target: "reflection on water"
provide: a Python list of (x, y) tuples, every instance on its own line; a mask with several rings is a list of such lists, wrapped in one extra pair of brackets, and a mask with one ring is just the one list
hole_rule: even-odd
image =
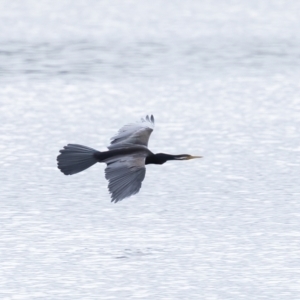
[[(3, 0), (0, 5), (0, 78), (1, 224), (0, 293), (6, 299), (100, 299), (159, 299), (199, 299), (199, 295), (206, 299), (296, 299), (300, 292), (298, 279), (299, 219), (299, 127), (300, 113), (298, 31), (297, 3), (287, 2), (283, 11), (280, 1), (233, 3), (214, 1), (176, 3), (155, 1), (151, 5), (134, 1), (92, 1), (85, 2), (55, 1), (39, 3), (28, 0), (17, 5)], [(97, 165), (79, 175), (63, 176), (56, 167), (56, 156), (63, 145), (70, 142), (82, 144), (103, 150), (118, 128), (147, 114), (154, 114), (157, 125), (148, 146), (155, 152), (203, 154), (201, 161), (169, 162), (162, 166), (147, 166), (147, 174), (140, 193), (115, 205), (110, 203), (103, 165)]]

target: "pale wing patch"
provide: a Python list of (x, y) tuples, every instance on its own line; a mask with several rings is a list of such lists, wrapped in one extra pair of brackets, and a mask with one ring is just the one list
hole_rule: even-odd
[(149, 138), (154, 128), (154, 118), (151, 114), (151, 117), (147, 116), (141, 119), (139, 123), (132, 124), (128, 124), (122, 127), (119, 131), (111, 140), (111, 145), (107, 148), (112, 149), (119, 148), (130, 145), (142, 145), (147, 147), (148, 145)]
[(134, 194), (138, 193), (140, 189), (145, 176), (146, 171), (145, 166), (145, 157), (125, 157), (116, 159), (112, 159), (107, 162), (107, 166), (105, 170), (105, 178), (109, 181), (108, 188), (111, 195), (112, 202), (117, 202)]

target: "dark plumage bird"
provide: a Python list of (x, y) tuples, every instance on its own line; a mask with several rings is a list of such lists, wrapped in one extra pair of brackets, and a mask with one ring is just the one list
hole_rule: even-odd
[(105, 178), (109, 181), (108, 188), (111, 195), (112, 202), (118, 202), (125, 198), (138, 193), (145, 177), (146, 170), (145, 165), (150, 164), (157, 164), (161, 165), (170, 160), (187, 160), (202, 157), (200, 156), (192, 156), (187, 154), (173, 155), (162, 153), (153, 154), (147, 147), (149, 138), (154, 128), (154, 117), (152, 115), (141, 119), (141, 123), (129, 124), (122, 127), (116, 135), (111, 139), (111, 143), (108, 147), (108, 151), (101, 152), (89, 147), (76, 144), (69, 144), (63, 148), (57, 158), (58, 168), (66, 175), (72, 175), (80, 172), (90, 167), (98, 162), (107, 164), (105, 171)]

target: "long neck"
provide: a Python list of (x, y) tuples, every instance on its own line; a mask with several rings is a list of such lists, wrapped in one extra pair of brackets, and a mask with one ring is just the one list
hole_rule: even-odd
[(157, 153), (159, 154), (152, 154), (146, 157), (145, 164), (159, 164), (159, 165), (163, 164), (167, 161), (170, 160), (174, 160), (174, 156), (172, 155), (161, 153)]

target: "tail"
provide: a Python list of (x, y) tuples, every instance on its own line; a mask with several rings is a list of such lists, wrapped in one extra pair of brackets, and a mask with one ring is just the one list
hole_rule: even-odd
[(64, 149), (60, 150), (60, 154), (57, 158), (58, 163), (58, 167), (62, 173), (66, 175), (70, 175), (78, 173), (88, 168), (97, 163), (97, 159), (95, 158), (95, 154), (100, 152), (95, 149), (80, 145), (76, 144), (69, 144), (66, 146), (64, 146)]

